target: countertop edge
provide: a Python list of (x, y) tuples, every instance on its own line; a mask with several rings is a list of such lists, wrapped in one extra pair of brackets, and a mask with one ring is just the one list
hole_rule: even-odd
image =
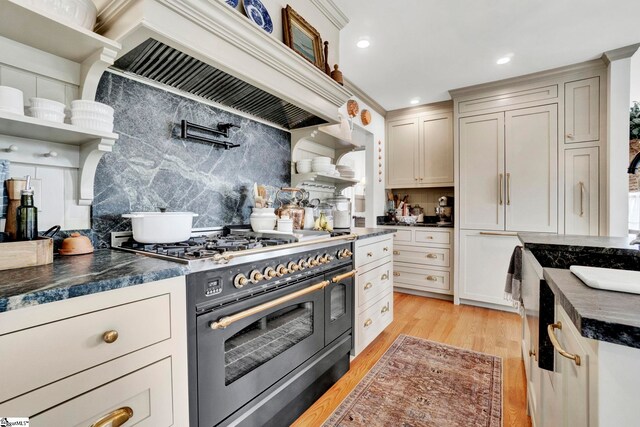
[(370, 238), (380, 236), (387, 234), (391, 234), (395, 233), (398, 229), (388, 228), (353, 228), (351, 232), (358, 236), (358, 240)]

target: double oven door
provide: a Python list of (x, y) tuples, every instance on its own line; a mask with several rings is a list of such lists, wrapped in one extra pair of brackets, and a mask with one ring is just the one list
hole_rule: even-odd
[(305, 280), (295, 285), (223, 307), (197, 317), (198, 420), (201, 427), (215, 426), (321, 350), (324, 346), (349, 330), (352, 324), (353, 296), (353, 277), (344, 277), (352, 270), (350, 266), (325, 275)]

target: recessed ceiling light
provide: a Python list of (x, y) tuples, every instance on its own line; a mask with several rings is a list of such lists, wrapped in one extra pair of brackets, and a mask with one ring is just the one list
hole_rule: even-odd
[(413, 105), (417, 105), (420, 101), (420, 99), (418, 98), (414, 98), (410, 100), (410, 104)]
[(509, 63), (511, 60), (511, 55), (507, 56), (505, 56), (498, 59), (496, 62), (499, 65), (503, 65)]
[(356, 43), (357, 47), (363, 49), (368, 48), (370, 45), (370, 41), (366, 38), (362, 38)]

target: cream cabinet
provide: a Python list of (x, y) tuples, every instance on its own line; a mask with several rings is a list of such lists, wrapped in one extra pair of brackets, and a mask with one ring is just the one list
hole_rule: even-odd
[(393, 282), (394, 266), (392, 256), (393, 250), (393, 239), (391, 234), (355, 240), (355, 266), (358, 272), (355, 278), (354, 303), (355, 308), (354, 331), (354, 347), (352, 355), (356, 356), (361, 352), (393, 321)]
[(452, 186), (454, 181), (453, 166), (453, 113), (442, 113), (421, 115), (416, 118), (411, 118), (394, 120), (387, 123), (388, 132), (387, 147), (387, 188), (404, 188), (446, 186)]
[(564, 111), (565, 130), (564, 143), (575, 143), (597, 141), (600, 139), (600, 127), (599, 123), (600, 115), (600, 77), (594, 77), (565, 83), (565, 113)]
[(127, 420), (125, 425), (155, 426), (182, 426), (188, 424), (188, 407), (185, 278), (178, 277), (146, 284), (0, 313), (0, 377), (4, 378), (0, 391), (0, 413), (29, 418), (32, 426), (76, 426), (93, 425), (99, 421)]
[(565, 200), (565, 233), (580, 235), (599, 235), (599, 148), (594, 146), (587, 148), (578, 148), (565, 150), (565, 166), (564, 170), (565, 180), (564, 196)]
[(555, 104), (460, 119), (460, 228), (473, 229), (542, 232), (557, 232), (557, 108)]

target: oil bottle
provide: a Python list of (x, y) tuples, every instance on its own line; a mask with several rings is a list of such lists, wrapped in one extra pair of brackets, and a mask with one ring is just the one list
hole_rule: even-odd
[(38, 237), (37, 216), (37, 209), (34, 205), (33, 198), (34, 191), (31, 187), (31, 177), (27, 175), (27, 181), (25, 189), (21, 191), (21, 204), (17, 209), (17, 223), (18, 227), (16, 240), (33, 240)]

